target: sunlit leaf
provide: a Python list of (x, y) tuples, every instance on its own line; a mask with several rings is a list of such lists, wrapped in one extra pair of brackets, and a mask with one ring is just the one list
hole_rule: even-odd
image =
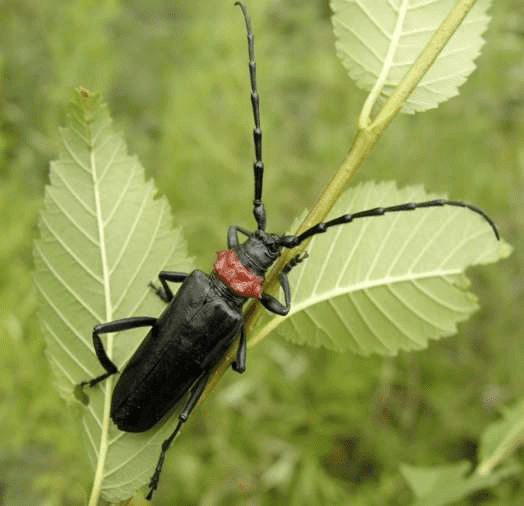
[[(290, 272), (292, 308), (287, 319), (265, 314), (257, 328), (255, 340), (275, 329), (278, 334), (294, 342), (363, 354), (377, 353), (390, 355), (402, 350), (414, 350), (426, 347), (429, 340), (451, 335), (456, 332), (458, 322), (465, 320), (478, 307), (475, 296), (467, 290), (469, 283), (463, 272), (468, 266), (493, 262), (508, 255), (512, 249), (504, 242), (497, 240), (491, 227), (482, 217), (468, 209), (447, 206), (387, 214), (383, 216), (357, 220), (353, 223), (335, 227), (313, 238), (308, 248), (309, 258)], [(376, 207), (432, 199), (436, 196), (426, 194), (421, 187), (409, 187), (398, 190), (393, 182), (363, 184), (346, 192), (330, 213), (331, 218), (344, 214)]]
[[(381, 102), (390, 96), (423, 49), (434, 32), (455, 4), (456, 0), (434, 0), (430, 1), (408, 0), (331, 0), (337, 53), (350, 76), (362, 90), (370, 91), (377, 85)], [(486, 13), (491, 0), (478, 0), (404, 105), (404, 112), (425, 111), (458, 94), (458, 87), (462, 85), (475, 68), (474, 60), (478, 57), (484, 41), (482, 37), (490, 20)]]
[[(107, 108), (98, 97), (85, 90), (78, 90), (70, 107), (67, 127), (62, 130), (63, 149), (58, 160), (51, 164), (50, 184), (46, 187), (44, 209), (40, 215), (39, 226), (40, 238), (34, 242), (35, 273), (34, 278), (40, 304), (40, 319), (47, 346), (47, 354), (56, 378), (56, 385), (64, 399), (72, 400), (74, 385), (101, 374), (103, 370), (94, 353), (91, 336), (94, 324), (134, 315), (157, 316), (162, 308), (162, 303), (147, 286), (164, 267), (169, 266), (182, 271), (192, 268), (181, 233), (173, 229), (169, 205), (165, 198), (157, 198), (153, 183), (145, 181), (143, 169), (136, 157), (129, 156), (122, 135), (114, 132)], [(83, 420), (89, 457), (96, 471), (94, 488), (100, 487), (104, 496), (111, 501), (126, 499), (149, 479), (159, 454), (160, 442), (166, 433), (172, 429), (172, 422), (141, 435), (119, 432), (109, 419), (110, 400), (115, 376), (87, 391), (90, 401), (85, 410)], [(145, 334), (144, 329), (104, 336), (105, 349), (117, 365), (125, 364)]]

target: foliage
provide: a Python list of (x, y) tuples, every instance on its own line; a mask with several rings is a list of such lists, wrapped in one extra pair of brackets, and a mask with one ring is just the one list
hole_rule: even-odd
[[(136, 315), (159, 314), (162, 303), (147, 287), (149, 281), (176, 261), (176, 266), (184, 271), (193, 270), (180, 231), (172, 229), (170, 208), (165, 198), (155, 198), (156, 191), (151, 181), (146, 183), (143, 169), (137, 159), (128, 155), (122, 136), (113, 131), (108, 111), (97, 96), (82, 88), (77, 91), (69, 115), (67, 128), (62, 129), (63, 149), (60, 159), (51, 165), (51, 184), (46, 187), (45, 210), (40, 214), (39, 227), (40, 237), (35, 243), (35, 284), (39, 297), (42, 328), (47, 344), (47, 355), (57, 378), (55, 383), (64, 399), (71, 401), (75, 385), (99, 375), (100, 365), (93, 352), (90, 331), (98, 323)], [(173, 429), (174, 420), (144, 436), (120, 432), (110, 423), (109, 412), (114, 381), (113, 377), (107, 379), (101, 388), (93, 389), (83, 419), (88, 451), (95, 473), (95, 490), (102, 488), (103, 496), (114, 502), (129, 498), (149, 477), (156, 462), (159, 446)], [(126, 333), (124, 340), (110, 334), (104, 339), (107, 352), (117, 364), (126, 363), (143, 339), (143, 332)], [(134, 458), (124, 457), (123, 448)]]
[[(455, 2), (448, 0), (441, 0), (424, 3), (408, 1), (395, 4), (384, 0), (373, 2), (362, 0), (332, 0), (331, 5), (334, 13), (333, 20), (337, 51), (344, 65), (357, 85), (370, 93), (370, 99), (383, 101), (393, 93), (428, 42), (431, 36), (449, 13)], [(480, 53), (480, 49), (484, 42), (482, 36), (490, 19), (486, 13), (491, 0), (477, 1), (455, 33), (403, 106), (403, 111), (412, 113), (433, 108), (458, 93), (458, 88), (475, 68), (473, 61)]]
[(504, 410), (504, 419), (496, 422), (486, 428), (481, 437), (478, 458), (479, 462), (474, 472), (470, 473), (472, 465), (468, 460), (449, 465), (428, 467), (423, 468), (414, 466), (402, 465), (400, 470), (416, 496), (415, 506), (441, 506), (452, 504), (476, 491), (492, 487), (505, 478), (519, 474), (522, 469), (520, 465), (508, 458), (522, 443), (524, 434), (523, 425), (524, 421), (523, 410), (524, 403), (521, 399), (513, 408)]
[[(471, 211), (451, 206), (402, 214), (387, 214), (378, 218), (367, 218), (313, 238), (308, 248), (309, 259), (289, 274), (293, 287), (293, 306), (287, 318), (283, 319), (266, 314), (263, 325), (252, 339), (257, 340), (276, 328), (281, 336), (296, 343), (322, 346), (339, 351), (351, 351), (368, 355), (372, 353), (395, 354), (400, 350), (415, 350), (425, 348), (430, 340), (453, 334), (456, 330), (456, 322), (465, 320), (477, 307), (475, 297), (467, 291), (468, 281), (463, 274), (466, 266), (488, 263), (509, 254), (510, 248), (496, 238), (488, 223)], [(398, 190), (393, 183), (366, 183), (350, 190), (340, 198), (330, 213), (331, 218), (369, 208), (436, 199), (436, 195), (429, 195), (420, 187), (409, 187)]]
[[(34, 242), (35, 284), (40, 302), (40, 318), (47, 345), (47, 355), (57, 378), (55, 383), (64, 398), (70, 401), (76, 384), (98, 376), (100, 367), (88, 336), (96, 323), (132, 316), (159, 314), (162, 305), (146, 285), (171, 264), (185, 272), (193, 269), (179, 231), (171, 231), (169, 206), (165, 198), (154, 199), (155, 190), (151, 182), (145, 183), (143, 170), (136, 158), (128, 156), (123, 137), (113, 131), (110, 115), (98, 96), (83, 88), (77, 90), (69, 111), (67, 128), (62, 129), (63, 150), (58, 161), (53, 162), (42, 214), (39, 220), (39, 239)], [(391, 354), (400, 349), (415, 349), (427, 346), (427, 339), (456, 331), (455, 323), (476, 308), (472, 295), (464, 290), (468, 280), (461, 274), (467, 265), (489, 262), (510, 252), (507, 245), (498, 241), (488, 223), (469, 210), (449, 207), (409, 213), (406, 220), (394, 215), (360, 221), (330, 241), (313, 240), (310, 247), (312, 260), (292, 278), (295, 287), (293, 315), (283, 321), (287, 339), (343, 350)], [(120, 432), (110, 421), (109, 410), (115, 377), (109, 377), (100, 388), (90, 390), (82, 422), (95, 478), (90, 504), (95, 504), (99, 493), (112, 502), (126, 500), (149, 480), (155, 466), (159, 445), (173, 430), (176, 417), (154, 430), (139, 435)], [(344, 194), (333, 210), (335, 216), (379, 203), (384, 205), (432, 199), (418, 187), (399, 191), (391, 184), (367, 184)], [(115, 363), (125, 364), (137, 348), (144, 334), (138, 331), (105, 336), (105, 350)], [(273, 329), (282, 319), (273, 318), (265, 325)], [(351, 328), (358, 322), (365, 322), (356, 332)], [(304, 329), (304, 322), (314, 321), (315, 325)], [(296, 313), (306, 316), (297, 322)]]
[(519, 402), (510, 408), (503, 409), (503, 419), (492, 424), (482, 434), (480, 451), (479, 452), (479, 463), (477, 471), (479, 475), (486, 475), (503, 460), (512, 455), (524, 441), (524, 400), (520, 398)]
[(512, 464), (508, 465), (487, 476), (472, 475), (467, 477), (463, 476), (471, 469), (471, 462), (463, 461), (451, 465), (427, 468), (416, 468), (409, 466), (402, 466), (401, 471), (413, 490), (417, 499), (412, 506), (441, 506), (452, 504), (476, 491), (494, 486), (501, 480), (518, 473), (520, 469)]

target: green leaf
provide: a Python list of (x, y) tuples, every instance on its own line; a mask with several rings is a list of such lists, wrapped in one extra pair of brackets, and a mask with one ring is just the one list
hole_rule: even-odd
[(519, 472), (518, 466), (509, 465), (488, 476), (468, 475), (472, 465), (467, 461), (460, 462), (448, 465), (428, 467), (418, 467), (406, 465), (401, 465), (400, 470), (416, 497), (413, 506), (444, 506), (455, 502), (478, 490), (494, 486), (501, 480)]
[(481, 443), (479, 453), (479, 458), (480, 462), (478, 466), (477, 473), (483, 475), (488, 473), (505, 458), (515, 451), (518, 447), (524, 443), (524, 399), (522, 399), (512, 407), (503, 410), (503, 419), (492, 424), (486, 429), (481, 438)]
[[(466, 290), (469, 283), (463, 272), (468, 266), (493, 262), (508, 255), (512, 249), (504, 242), (497, 240), (490, 225), (476, 213), (464, 208), (446, 206), (389, 214), (379, 217), (367, 218), (334, 228), (313, 238), (308, 248), (309, 258), (290, 272), (290, 281), (293, 288), (291, 312), (287, 318), (263, 315), (252, 340), (257, 341), (273, 330), (293, 342), (364, 354), (376, 353), (392, 355), (401, 350), (423, 349), (429, 341), (455, 333), (457, 322), (464, 320), (477, 308), (476, 298)], [(375, 207), (433, 199), (437, 196), (426, 194), (421, 187), (408, 187), (398, 191), (394, 183), (365, 183), (346, 192), (337, 203), (330, 214), (330, 218)]]
[[(456, 0), (434, 0), (426, 2), (411, 0), (401, 0), (393, 2), (386, 0), (331, 0), (333, 15), (332, 19), (336, 41), (337, 53), (349, 75), (362, 90), (371, 91), (383, 102), (391, 95), (421, 52), (435, 31), (455, 4)], [(442, 102), (458, 94), (458, 87), (462, 85), (475, 68), (474, 60), (478, 57), (484, 41), (482, 37), (490, 19), (486, 13), (492, 0), (478, 0), (404, 105), (403, 111), (410, 113), (435, 108)]]
[[(180, 231), (173, 229), (169, 205), (165, 197), (157, 198), (153, 183), (145, 181), (144, 171), (136, 157), (129, 156), (122, 135), (114, 132), (108, 110), (99, 97), (83, 89), (77, 91), (70, 107), (67, 125), (62, 131), (63, 148), (59, 160), (51, 163), (50, 185), (46, 187), (44, 207), (39, 220), (40, 238), (34, 242), (35, 282), (40, 304), (40, 320), (47, 347), (47, 355), (56, 377), (56, 385), (62, 397), (71, 402), (75, 384), (101, 374), (103, 370), (94, 353), (91, 336), (94, 324), (134, 315), (157, 316), (164, 306), (148, 287), (148, 282), (156, 278), (159, 271), (169, 266), (182, 270), (192, 270), (192, 262), (187, 256), (186, 247)], [(94, 504), (101, 488), (103, 497), (112, 502), (128, 498), (150, 478), (160, 451), (160, 443), (175, 421), (143, 434), (131, 434), (118, 431), (109, 418), (110, 401), (115, 376), (87, 391), (89, 403), (84, 412), (83, 423), (89, 456), (95, 470), (95, 480), (90, 504)], [(144, 336), (144, 328), (103, 337), (107, 352), (117, 365), (125, 364)]]

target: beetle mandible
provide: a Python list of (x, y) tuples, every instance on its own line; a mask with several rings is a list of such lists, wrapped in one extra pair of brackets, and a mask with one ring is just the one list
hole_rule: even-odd
[[(304, 260), (308, 254), (295, 255), (285, 266), (278, 276), (284, 297), (284, 303), (264, 291), (264, 280), (266, 272), (281, 254), (283, 248), (293, 249), (314, 235), (324, 232), (331, 227), (349, 223), (357, 219), (380, 216), (388, 213), (442, 206), (464, 207), (478, 214), (487, 221), (498, 240), (499, 236), (495, 223), (480, 209), (465, 202), (442, 199), (380, 207), (345, 215), (317, 224), (298, 235), (279, 235), (266, 232), (266, 215), (262, 199), (262, 189), (264, 166), (262, 159), (262, 136), (256, 78), (254, 36), (246, 6), (240, 2), (234, 2), (242, 11), (247, 34), (252, 108), (255, 126), (253, 131), (255, 158), (253, 212), (257, 227), (253, 232), (235, 225), (229, 227), (227, 237), (228, 250), (219, 253), (211, 274), (196, 270), (190, 273), (163, 271), (159, 273), (160, 287), (150, 284), (153, 290), (168, 305), (159, 317), (131, 317), (96, 325), (91, 334), (96, 355), (105, 372), (90, 380), (80, 383), (80, 388), (93, 386), (119, 371), (105, 351), (100, 335), (142, 327), (149, 328), (149, 332), (122, 371), (113, 391), (110, 416), (120, 430), (130, 432), (144, 432), (159, 423), (188, 392), (188, 400), (179, 415), (176, 429), (162, 444), (158, 463), (149, 483), (149, 490), (146, 498), (150, 500), (157, 487), (165, 455), (174, 439), (196, 405), (206, 386), (211, 372), (239, 335), (239, 342), (232, 368), (240, 374), (246, 370), (246, 339), (242, 309), (248, 299), (255, 298), (269, 311), (281, 316), (287, 316), (291, 303), (291, 292), (287, 276), (291, 269)], [(175, 296), (168, 283), (182, 283)], [(248, 238), (243, 242), (239, 242), (239, 233)]]

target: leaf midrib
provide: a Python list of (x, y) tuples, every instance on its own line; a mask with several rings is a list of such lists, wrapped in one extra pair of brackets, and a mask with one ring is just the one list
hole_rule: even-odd
[(313, 294), (306, 297), (302, 302), (294, 303), (288, 317), (313, 305), (323, 302), (328, 299), (379, 286), (388, 285), (392, 285), (408, 281), (415, 281), (419, 279), (425, 279), (442, 278), (446, 276), (451, 276), (463, 273), (463, 268), (457, 267), (451, 269), (426, 271), (415, 274), (411, 272), (401, 276), (388, 276), (371, 280), (366, 280), (350, 286), (339, 285), (332, 289), (318, 294)]
[[(366, 280), (351, 286), (350, 291), (347, 287), (338, 286), (333, 289), (314, 295), (306, 297), (302, 302), (294, 303), (289, 313), (286, 318), (275, 317), (261, 327), (257, 333), (250, 341), (249, 345), (252, 346), (268, 334), (280, 324), (297, 313), (313, 306), (340, 296), (347, 295), (358, 291), (362, 291), (384, 285), (390, 286), (408, 281), (415, 281), (419, 279), (434, 279), (438, 278), (450, 283), (445, 277), (463, 274), (463, 269), (457, 267), (452, 269), (424, 272), (416, 274), (410, 273), (408, 275), (382, 278), (378, 278), (374, 280)], [(442, 305), (441, 301), (436, 301)], [(448, 306), (450, 309), (457, 310)]]
[[(102, 211), (100, 189), (100, 180), (97, 173), (97, 165), (95, 155), (95, 136), (90, 129), (91, 138), (91, 142), (88, 146), (90, 153), (91, 172), (93, 183), (93, 190), (95, 206), (96, 221), (98, 232), (104, 294), (105, 304), (106, 321), (113, 321), (113, 313), (111, 301), (110, 280), (110, 274), (108, 264), (105, 229)], [(91, 501), (98, 501), (103, 479), (108, 448), (108, 437), (110, 418), (110, 407), (113, 383), (113, 378), (110, 377), (106, 379), (104, 386), (104, 394), (102, 425), (100, 429), (100, 437), (97, 455), (97, 463), (91, 497)], [(112, 334), (108, 334), (105, 340), (105, 350), (108, 356), (111, 360), (113, 349), (113, 338)]]

